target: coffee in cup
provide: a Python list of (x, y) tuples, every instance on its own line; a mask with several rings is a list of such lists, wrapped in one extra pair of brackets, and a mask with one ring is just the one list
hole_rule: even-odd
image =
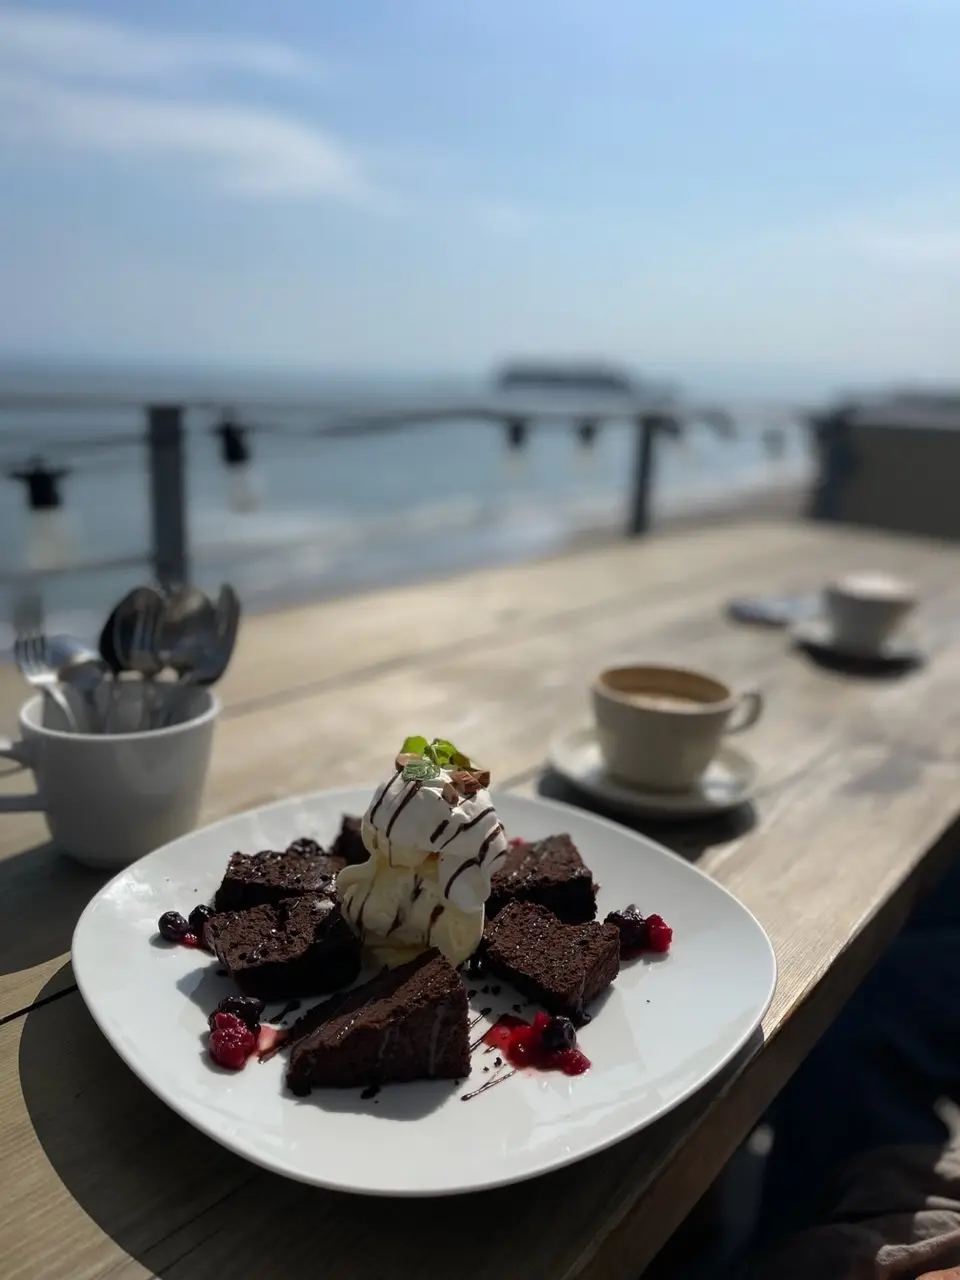
[(762, 711), (762, 696), (754, 690), (738, 693), (721, 681), (703, 673), (672, 666), (630, 665), (608, 668), (598, 675), (591, 690), (599, 744), (607, 770), (613, 777), (641, 789), (669, 792), (686, 791), (696, 784), (718, 752), (724, 735), (745, 730), (756, 722)]

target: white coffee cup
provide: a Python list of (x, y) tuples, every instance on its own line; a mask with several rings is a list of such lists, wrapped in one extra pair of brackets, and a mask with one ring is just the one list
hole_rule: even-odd
[(739, 732), (755, 724), (762, 711), (762, 694), (754, 690), (738, 693), (716, 678), (680, 667), (632, 665), (606, 669), (595, 680), (592, 691), (600, 750), (610, 774), (632, 786), (647, 790), (676, 792), (688, 790), (702, 776), (717, 753), (724, 735)]
[[(43, 811), (55, 847), (90, 867), (118, 869), (192, 829), (197, 822), (210, 756), (214, 726), (220, 710), (219, 700), (207, 689), (197, 688), (184, 702), (180, 720), (166, 728), (95, 735), (69, 732), (61, 710), (41, 694), (25, 702), (19, 714), (20, 740), (0, 739), (0, 756), (15, 760), (33, 771), (37, 789), (34, 795), (0, 798), (0, 811)], [(139, 684), (121, 685), (116, 713), (119, 727), (130, 722), (142, 699)]]
[(824, 613), (830, 627), (832, 644), (836, 649), (868, 656), (878, 654), (916, 604), (916, 591), (910, 584), (886, 574), (862, 572), (849, 574), (827, 585), (823, 592)]

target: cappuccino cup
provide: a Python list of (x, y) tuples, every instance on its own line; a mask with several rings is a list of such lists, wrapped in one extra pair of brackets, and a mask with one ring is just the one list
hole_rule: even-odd
[(823, 592), (824, 614), (831, 630), (831, 640), (835, 648), (856, 655), (872, 656), (880, 652), (884, 646), (916, 604), (916, 592), (910, 584), (886, 574), (861, 572), (849, 574), (828, 585)]
[(608, 772), (614, 777), (639, 789), (678, 793), (694, 786), (716, 755), (725, 735), (743, 731), (756, 723), (762, 712), (762, 695), (756, 690), (738, 692), (713, 676), (679, 667), (648, 665), (610, 667), (599, 674), (592, 687), (592, 700), (600, 749)]

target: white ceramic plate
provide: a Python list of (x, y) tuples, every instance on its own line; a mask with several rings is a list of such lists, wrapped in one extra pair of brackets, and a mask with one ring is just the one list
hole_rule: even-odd
[[(159, 941), (155, 922), (166, 909), (188, 910), (214, 893), (230, 852), (280, 848), (302, 835), (330, 843), (344, 813), (362, 813), (373, 788), (319, 792), (241, 814), (181, 838), (132, 865), (101, 890), (81, 916), (73, 940), (73, 966), (84, 1001), (114, 1048), (150, 1089), (198, 1129), (250, 1161), (302, 1182), (353, 1192), (410, 1196), (469, 1192), (525, 1179), (581, 1159), (650, 1124), (702, 1086), (744, 1045), (766, 1011), (777, 979), (773, 951), (761, 926), (737, 900), (695, 868), (648, 839), (568, 806), (506, 794), (495, 799), (508, 833), (533, 839), (568, 831), (600, 883), (599, 913), (634, 902), (665, 917), (676, 933), (670, 955), (629, 963), (579, 1039), (593, 1069), (575, 1079), (556, 1073), (521, 1073), (465, 1103), (460, 1096), (489, 1078), (475, 1053), (472, 1077), (458, 1087), (447, 1081), (386, 1086), (375, 1099), (362, 1100), (358, 1090), (321, 1090), (300, 1101), (283, 1090), (284, 1056), (229, 1074), (212, 1066), (205, 1051), (206, 1016), (230, 986), (207, 955)], [(478, 1009), (490, 999), (480, 993), (470, 1002)], [(501, 992), (502, 1009), (515, 998)]]
[(719, 814), (747, 802), (752, 796), (756, 783), (757, 767), (751, 757), (731, 743), (722, 743), (717, 755), (696, 785), (684, 792), (672, 793), (649, 791), (629, 786), (610, 775), (605, 768), (595, 728), (583, 727), (558, 736), (551, 744), (548, 756), (551, 767), (569, 782), (605, 805), (624, 814), (679, 821)]

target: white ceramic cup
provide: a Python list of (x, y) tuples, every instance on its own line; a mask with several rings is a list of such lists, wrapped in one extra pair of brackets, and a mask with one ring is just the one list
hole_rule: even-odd
[[(207, 689), (196, 689), (184, 704), (181, 719), (164, 729), (93, 735), (68, 732), (61, 710), (40, 694), (25, 702), (19, 714), (20, 740), (0, 739), (0, 757), (10, 758), (33, 770), (37, 789), (34, 795), (0, 798), (0, 811), (43, 811), (54, 845), (84, 865), (116, 870), (192, 829), (196, 825), (209, 762), (214, 728), (220, 709), (219, 700)], [(121, 687), (116, 720), (122, 730), (140, 704), (140, 685), (131, 683)]]
[(826, 586), (823, 592), (824, 613), (830, 626), (832, 643), (839, 650), (867, 656), (878, 654), (916, 604), (916, 591), (910, 584), (885, 574), (873, 573), (853, 573), (845, 576)]
[(610, 775), (632, 786), (650, 791), (677, 792), (689, 790), (703, 774), (718, 751), (724, 735), (739, 732), (755, 724), (762, 711), (762, 694), (754, 690), (737, 693), (721, 681), (702, 673), (672, 666), (630, 665), (603, 670), (593, 684), (592, 695), (600, 750)]

